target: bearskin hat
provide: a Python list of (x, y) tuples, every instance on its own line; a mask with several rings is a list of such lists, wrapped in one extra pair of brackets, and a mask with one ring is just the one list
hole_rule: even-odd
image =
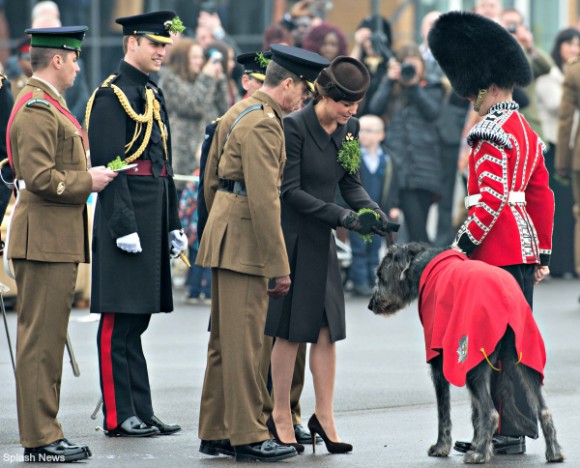
[(528, 86), (532, 79), (531, 67), (522, 47), (508, 31), (496, 22), (474, 13), (454, 11), (441, 15), (435, 23), (428, 36), (428, 42), (433, 55), (448, 78), (457, 94), (463, 97), (476, 97), (480, 89), (487, 89), (492, 83), (504, 89), (514, 86)]

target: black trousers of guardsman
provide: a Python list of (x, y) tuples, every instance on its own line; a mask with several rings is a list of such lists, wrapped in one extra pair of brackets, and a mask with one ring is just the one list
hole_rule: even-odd
[[(501, 402), (497, 394), (497, 388), (502, 377), (501, 372), (492, 372), (491, 387), (491, 393), (492, 399), (500, 417), (498, 429), (498, 434), (509, 436), (526, 436), (535, 439), (539, 437), (537, 426), (534, 432), (523, 434), (518, 430), (516, 424), (507, 418), (503, 412), (501, 406)], [(516, 280), (523, 293), (526, 300), (532, 309), (533, 303), (534, 276), (536, 264), (518, 264), (499, 267), (511, 274)], [(513, 384), (514, 395), (517, 408), (529, 419), (533, 421), (537, 419), (537, 415), (528, 402), (523, 388), (519, 381), (515, 380)]]
[(141, 336), (148, 327), (151, 318), (149, 314), (102, 313), (97, 338), (99, 359), (100, 381), (103, 402), (104, 426), (105, 430), (113, 430), (131, 416), (135, 416), (149, 421), (153, 414), (151, 395), (146, 361), (142, 349)]

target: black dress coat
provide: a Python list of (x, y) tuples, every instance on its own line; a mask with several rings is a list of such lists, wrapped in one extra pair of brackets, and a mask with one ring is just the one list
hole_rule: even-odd
[[(138, 160), (151, 160), (153, 176), (132, 176), (122, 171), (98, 196), (93, 227), (91, 312), (100, 313), (109, 312), (143, 314), (173, 311), (173, 305), (170, 266), (169, 232), (181, 228), (178, 212), (177, 197), (172, 177), (170, 137), (167, 138), (168, 160), (165, 156), (159, 126), (154, 122), (150, 142)], [(140, 145), (143, 139), (145, 124), (138, 139), (126, 155), (124, 146), (134, 138), (135, 122), (127, 115), (111, 87), (102, 87), (97, 91), (89, 122), (89, 136), (92, 166), (105, 165), (119, 156), (123, 159), (134, 152)], [(161, 117), (169, 133), (169, 126), (162, 92), (149, 77), (122, 60), (117, 76), (113, 81), (126, 95), (133, 109), (140, 115), (145, 109), (145, 87), (154, 89), (156, 99), (160, 105)], [(116, 238), (137, 232), (143, 251), (136, 254), (125, 252), (117, 247)], [(159, 176), (164, 165), (167, 169), (168, 177)]]
[(282, 227), (291, 270), (292, 285), (288, 295), (283, 298), (270, 300), (265, 330), (266, 335), (284, 338), (292, 342), (317, 342), (321, 326), (325, 323), (329, 326), (331, 342), (346, 338), (344, 294), (332, 229), (340, 225), (340, 218), (344, 208), (335, 203), (337, 185), (345, 201), (355, 211), (364, 208), (378, 208), (378, 204), (371, 200), (361, 184), (359, 173), (348, 174), (337, 161), (337, 154), (348, 132), (358, 137), (359, 121), (352, 117), (346, 125), (339, 125), (333, 134), (329, 135), (320, 125), (312, 102), (303, 109), (284, 118), (285, 143), (287, 159), (283, 177), (282, 192)]
[[(6, 137), (6, 131), (14, 100), (11, 92), (10, 83), (0, 72), (0, 161), (7, 158)], [(0, 225), (4, 217), (12, 192), (10, 188), (0, 181)], [(7, 163), (2, 169), (2, 175), (6, 181), (12, 181), (12, 170)]]

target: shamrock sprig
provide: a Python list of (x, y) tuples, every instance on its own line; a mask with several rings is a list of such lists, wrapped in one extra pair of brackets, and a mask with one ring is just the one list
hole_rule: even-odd
[[(374, 216), (376, 220), (377, 220), (381, 219), (379, 213), (372, 209), (368, 208), (363, 208), (358, 211), (359, 218), (366, 213), (370, 213)], [(359, 232), (358, 234), (361, 239), (366, 243), (371, 243), (372, 241), (373, 233), (369, 232), (365, 234)]]
[(357, 139), (349, 132), (346, 136), (338, 153), (337, 159), (339, 163), (348, 173), (353, 174), (359, 169), (361, 162), (361, 153), (359, 144)]
[(267, 67), (271, 60), (271, 59), (266, 58), (263, 53), (264, 52), (260, 52), (256, 53), (255, 61), (261, 66), (259, 67), (265, 68)]
[(176, 17), (169, 21), (165, 21), (164, 25), (167, 31), (173, 34), (178, 34), (184, 31), (186, 28), (183, 24), (181, 20), (177, 15)]

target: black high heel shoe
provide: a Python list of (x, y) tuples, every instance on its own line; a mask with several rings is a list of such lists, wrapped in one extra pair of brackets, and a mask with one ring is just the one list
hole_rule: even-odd
[(313, 453), (315, 453), (316, 445), (315, 437), (317, 433), (322, 438), (325, 444), (328, 451), (333, 454), (338, 454), (351, 452), (353, 450), (353, 446), (347, 443), (331, 441), (326, 434), (317, 417), (316, 414), (313, 414), (308, 422), (308, 428), (310, 431), (313, 438)]
[(277, 430), (272, 416), (270, 416), (266, 422), (266, 425), (268, 429), (273, 436), (276, 442), (280, 445), (285, 446), (289, 446), (294, 447), (299, 454), (304, 452), (304, 445), (297, 443), (287, 443), (282, 441), (278, 436)]

